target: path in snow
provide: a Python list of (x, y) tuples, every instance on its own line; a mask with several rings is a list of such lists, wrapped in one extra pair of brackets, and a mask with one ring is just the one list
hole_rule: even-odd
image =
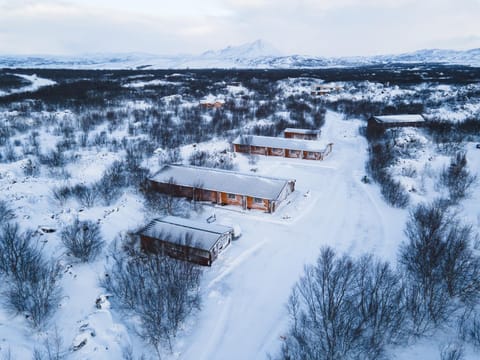
[[(229, 248), (211, 269), (207, 269), (203, 289), (203, 307), (192, 328), (183, 340), (184, 348), (180, 349), (179, 358), (187, 360), (264, 359), (268, 353), (274, 354), (281, 344), (279, 336), (285, 331), (287, 324), (286, 304), (292, 287), (302, 274), (304, 264), (314, 262), (322, 246), (329, 245), (341, 252), (357, 255), (370, 251), (385, 258), (394, 258), (397, 245), (401, 239), (404, 220), (401, 211), (388, 208), (380, 199), (378, 189), (360, 182), (366, 158), (366, 142), (358, 133), (359, 121), (343, 121), (338, 114), (328, 113), (327, 122), (322, 132), (322, 137), (335, 143), (334, 150), (330, 158), (323, 162), (318, 162), (271, 158), (261, 159), (258, 164), (259, 173), (273, 176), (292, 177), (297, 179), (296, 191), (301, 194), (309, 193), (309, 197), (297, 196), (302, 206), (295, 212), (295, 201), (270, 217), (256, 216), (250, 211), (247, 217), (240, 213), (228, 213), (228, 217), (241, 225), (243, 236)], [(220, 209), (216, 212), (219, 224), (226, 212)], [(290, 215), (292, 219), (282, 220), (283, 213)]]
[(19, 93), (28, 92), (32, 92), (37, 90), (42, 87), (47, 86), (55, 85), (56, 83), (55, 81), (48, 79), (39, 77), (35, 74), (31, 75), (23, 74), (12, 74), (27, 80), (31, 82), (31, 84), (17, 89), (14, 89), (8, 92), (0, 93), (1, 97), (2, 96)]

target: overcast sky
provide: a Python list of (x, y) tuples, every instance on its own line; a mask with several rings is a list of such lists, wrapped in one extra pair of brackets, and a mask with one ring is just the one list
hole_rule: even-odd
[(366, 55), (398, 53), (426, 48), (442, 48), (463, 49), (480, 47), (480, 0), (124, 0), (0, 0), (0, 54), (69, 54), (131, 52), (143, 52), (157, 54), (199, 53), (211, 49), (219, 49), (229, 45), (238, 45), (260, 39), (264, 40), (284, 54), (302, 54), (324, 56)]

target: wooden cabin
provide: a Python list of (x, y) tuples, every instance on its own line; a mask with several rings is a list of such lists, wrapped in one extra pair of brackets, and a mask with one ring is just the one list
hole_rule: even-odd
[(333, 143), (329, 143), (323, 146), (319, 142), (315, 141), (273, 137), (261, 136), (248, 135), (244, 136), (241, 136), (233, 141), (233, 147), (235, 152), (259, 155), (272, 156), (278, 156), (282, 157), (315, 160), (322, 160), (331, 153), (333, 147)]
[(332, 93), (340, 91), (343, 87), (338, 85), (331, 83), (327, 84), (323, 84), (313, 85), (311, 89), (311, 95), (314, 96), (323, 96), (328, 95)]
[(224, 102), (222, 101), (216, 101), (212, 102), (202, 102), (201, 101), (200, 106), (207, 109), (216, 109), (221, 108), (224, 104)]
[(160, 252), (168, 256), (206, 266), (210, 266), (222, 251), (231, 243), (233, 236), (233, 228), (217, 224), (210, 224), (172, 216), (168, 216), (153, 220), (136, 234), (139, 236), (142, 249), (151, 252)]
[(230, 171), (202, 167), (173, 165), (167, 165), (149, 179), (152, 190), (178, 197), (183, 197), (197, 201), (207, 201), (222, 205), (234, 205), (246, 209), (256, 209), (271, 213), (275, 211), (283, 200), (295, 189), (295, 180), (260, 176)]
[(404, 114), (402, 115), (394, 115), (372, 116), (368, 121), (368, 127), (374, 129), (384, 129), (398, 127), (416, 127), (425, 125), (425, 120), (423, 116), (419, 114), (414, 115), (410, 114)]
[(286, 128), (284, 131), (284, 137), (287, 138), (306, 140), (318, 140), (320, 134), (320, 130), (309, 129), (291, 128)]

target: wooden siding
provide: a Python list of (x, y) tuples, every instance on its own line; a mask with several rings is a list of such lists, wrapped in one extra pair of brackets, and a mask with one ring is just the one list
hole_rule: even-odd
[(161, 253), (176, 259), (183, 260), (206, 266), (210, 266), (218, 254), (215, 255), (208, 251), (185, 245), (181, 245), (169, 242), (162, 239), (153, 238), (145, 235), (140, 235), (140, 239), (142, 248), (145, 251), (157, 253)]
[(285, 132), (284, 135), (285, 138), (299, 139), (304, 140), (316, 140), (318, 139), (318, 135), (316, 134), (306, 134), (291, 132)]
[(247, 197), (247, 208), (250, 209), (254, 209), (261, 210), (269, 212), (270, 210), (269, 206), (270, 202), (269, 200), (263, 199), (262, 199), (261, 203), (255, 201), (255, 198), (251, 197)]

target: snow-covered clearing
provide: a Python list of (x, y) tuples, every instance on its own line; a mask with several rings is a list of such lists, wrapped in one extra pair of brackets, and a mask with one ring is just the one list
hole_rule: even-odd
[(0, 95), (5, 95), (19, 93), (28, 92), (32, 92), (37, 90), (42, 87), (49, 86), (56, 84), (56, 82), (52, 80), (44, 78), (39, 77), (35, 74), (31, 75), (23, 74), (12, 74), (14, 75), (22, 78), (26, 80), (31, 82), (31, 84), (17, 89), (12, 90), (9, 92), (2, 94), (0, 91)]
[[(304, 265), (315, 261), (322, 246), (329, 245), (340, 251), (355, 255), (371, 252), (380, 257), (394, 261), (398, 244), (402, 239), (406, 212), (388, 207), (381, 199), (377, 187), (363, 184), (360, 180), (363, 174), (366, 157), (366, 140), (358, 134), (359, 121), (344, 121), (339, 114), (328, 113), (326, 124), (322, 131), (322, 137), (335, 142), (333, 154), (323, 162), (289, 159), (261, 158), (256, 166), (258, 174), (293, 178), (297, 179), (296, 190), (289, 203), (282, 207), (273, 215), (250, 212), (244, 213), (215, 208), (218, 223), (231, 222), (240, 224), (243, 234), (212, 267), (206, 270), (203, 288), (203, 308), (186, 332), (173, 358), (202, 360), (225, 359), (264, 359), (268, 353), (274, 354), (280, 345), (280, 337), (286, 329), (287, 315), (285, 305), (292, 287), (302, 274)], [(250, 169), (245, 159), (239, 159), (243, 171)]]
[[(285, 306), (293, 286), (303, 273), (304, 265), (315, 261), (322, 246), (330, 246), (340, 253), (358, 256), (368, 252), (385, 260), (396, 263), (398, 244), (405, 239), (403, 231), (408, 211), (395, 209), (385, 203), (376, 184), (364, 184), (361, 180), (367, 158), (367, 141), (357, 131), (364, 123), (359, 120), (344, 120), (342, 114), (327, 112), (325, 125), (322, 129), (322, 140), (334, 142), (333, 153), (323, 162), (258, 156), (258, 162), (252, 166), (246, 156), (236, 154), (235, 163), (240, 171), (254, 171), (261, 175), (296, 179), (296, 190), (274, 215), (254, 211), (242, 211), (237, 208), (205, 205), (205, 211), (195, 216), (203, 220), (215, 212), (218, 224), (240, 224), (243, 236), (229, 247), (210, 268), (205, 268), (202, 284), (202, 309), (191, 317), (178, 337), (172, 354), (166, 350), (162, 358), (187, 360), (244, 359), (264, 359), (277, 352), (287, 328), (288, 315)], [(92, 264), (82, 264), (65, 254), (58, 232), (40, 235), (50, 255), (62, 259), (65, 271), (62, 282), (65, 295), (58, 311), (52, 319), (63, 339), (65, 352), (72, 359), (120, 359), (124, 348), (132, 346), (135, 354), (153, 358), (154, 350), (139, 339), (131, 328), (132, 322), (106, 303), (100, 310), (95, 307), (95, 301), (105, 291), (98, 285), (108, 259), (105, 254)], [(36, 229), (42, 225), (59, 230), (75, 216), (99, 222), (106, 242), (110, 243), (119, 232), (129, 230), (147, 221), (141, 196), (132, 191), (126, 193), (112, 206), (82, 207), (72, 200), (61, 207), (52, 197), (51, 189), (65, 182), (91, 182), (99, 178), (103, 170), (117, 159), (117, 155), (104, 151), (84, 150), (78, 160), (66, 167), (73, 177), (69, 180), (60, 180), (47, 176), (25, 177), (21, 168), (22, 161), (2, 165), (0, 173), (0, 198), (7, 200), (14, 210), (22, 228)], [(10, 348), (15, 358), (30, 358), (34, 347), (39, 347), (49, 334), (34, 332), (22, 316), (13, 316), (0, 307), (0, 356), (4, 356)], [(414, 178), (406, 176), (404, 183), (421, 190), (421, 174), (433, 177), (448, 159), (440, 156), (430, 161), (434, 148), (415, 130), (401, 132), (406, 140), (419, 142), (419, 149), (416, 157), (398, 165), (396, 176), (401, 176), (402, 166), (414, 168), (419, 175)], [(393, 349), (395, 358), (401, 360), (438, 358), (438, 340), (426, 339), (407, 349)], [(477, 190), (473, 197), (462, 204), (461, 216), (478, 229), (480, 225), (479, 194)], [(183, 147), (182, 154), (185, 159), (195, 151), (221, 151), (229, 147), (226, 140), (217, 140)], [(469, 166), (474, 173), (480, 173), (480, 150), (469, 144), (467, 150)], [(425, 190), (412, 197), (413, 202), (428, 200), (436, 195), (427, 184)], [(432, 174), (424, 167), (427, 162), (434, 163)], [(70, 350), (85, 341), (84, 347), (74, 352)], [(149, 169), (159, 166), (152, 157)], [(476, 359), (475, 354), (467, 353), (466, 359)]]

